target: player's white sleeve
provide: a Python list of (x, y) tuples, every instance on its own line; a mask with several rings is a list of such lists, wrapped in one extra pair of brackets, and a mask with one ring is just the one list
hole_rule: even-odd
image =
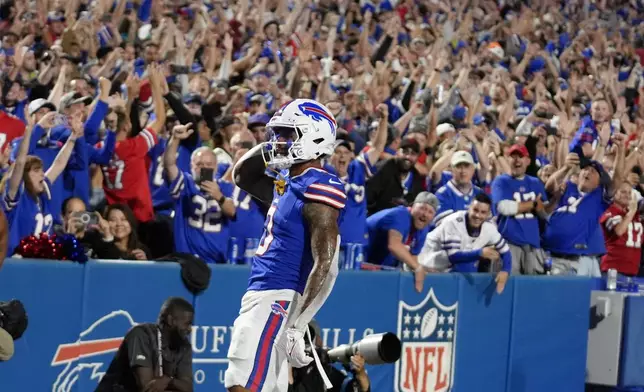
[(506, 240), (500, 234), (495, 226), (491, 224), (485, 225), (484, 229), (489, 232), (490, 238), (489, 245), (494, 246), (496, 250), (500, 253), (505, 253), (510, 251), (509, 247)]
[(423, 247), (418, 257), (419, 264), (432, 269), (445, 270), (449, 269), (450, 265), (447, 252), (442, 246), (443, 242), (442, 238), (444, 232), (445, 226), (443, 225), (430, 232), (427, 236)]

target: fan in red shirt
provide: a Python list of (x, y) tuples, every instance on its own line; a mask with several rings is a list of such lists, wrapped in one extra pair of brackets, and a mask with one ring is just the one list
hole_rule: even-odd
[(614, 202), (604, 213), (600, 218), (600, 222), (604, 235), (607, 253), (602, 257), (600, 267), (602, 272), (606, 272), (611, 268), (626, 276), (637, 276), (640, 262), (642, 239), (644, 234), (637, 200), (632, 195), (633, 190), (629, 183), (624, 183), (619, 186), (614, 198)]
[(106, 198), (109, 204), (119, 203), (128, 205), (132, 210), (138, 222), (148, 222), (154, 218), (154, 214), (148, 178), (148, 171), (146, 167), (146, 160), (148, 152), (157, 144), (157, 135), (164, 125), (166, 117), (162, 92), (163, 77), (157, 65), (150, 65), (148, 71), (154, 106), (155, 120), (136, 136), (130, 138), (131, 124), (129, 116), (123, 111), (117, 111), (117, 141), (113, 156), (108, 166), (102, 166), (104, 178), (104, 187)]

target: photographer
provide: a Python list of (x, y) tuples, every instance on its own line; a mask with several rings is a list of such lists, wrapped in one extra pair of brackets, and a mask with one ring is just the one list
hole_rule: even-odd
[[(321, 332), (319, 326), (314, 320), (309, 323), (309, 330), (311, 334), (311, 338), (315, 343), (315, 349), (319, 357), (323, 367), (333, 386), (329, 391), (334, 392), (370, 392), (370, 381), (365, 369), (365, 360), (359, 353), (351, 357), (351, 364), (343, 364), (344, 369), (340, 370), (331, 365), (327, 350), (322, 348)], [(325, 386), (321, 376), (316, 368), (315, 361), (305, 367), (301, 368), (291, 368), (289, 376), (289, 387), (288, 392), (309, 392), (326, 391)], [(307, 343), (306, 351), (310, 354), (312, 349), (308, 344), (308, 339), (304, 339)]]
[(75, 197), (67, 198), (63, 203), (62, 208), (63, 215), (62, 218), (63, 225), (55, 230), (59, 234), (72, 234), (80, 241), (84, 248), (86, 254), (89, 258), (104, 259), (116, 259), (120, 258), (121, 253), (114, 243), (114, 239), (108, 222), (100, 216), (97, 212), (91, 213), (87, 212), (85, 203), (79, 198)]

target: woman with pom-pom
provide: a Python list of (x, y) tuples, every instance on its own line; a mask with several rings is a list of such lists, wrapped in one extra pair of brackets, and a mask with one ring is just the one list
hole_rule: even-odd
[(8, 249), (11, 255), (22, 238), (32, 235), (38, 236), (43, 233), (50, 235), (53, 223), (51, 200), (51, 184), (55, 182), (66, 167), (77, 139), (83, 135), (83, 123), (79, 117), (73, 118), (71, 122), (72, 132), (67, 141), (48, 170), (43, 171), (43, 163), (40, 158), (28, 155), (32, 131), (37, 127), (48, 129), (54, 126), (55, 112), (49, 112), (34, 126), (26, 127), (24, 137), (20, 143), (18, 153), (4, 190), (2, 205), (7, 215), (10, 229)]

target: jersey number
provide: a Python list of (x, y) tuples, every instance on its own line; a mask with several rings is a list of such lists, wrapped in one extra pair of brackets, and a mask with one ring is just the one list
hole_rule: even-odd
[(556, 211), (572, 213), (573, 214), (577, 212), (577, 208), (583, 199), (583, 197), (578, 198), (570, 197), (568, 200), (568, 204), (569, 205), (558, 208)]
[[(111, 162), (110, 166), (107, 169), (104, 176), (106, 184), (109, 189), (123, 189), (122, 178), (123, 174), (125, 165), (122, 160), (116, 160)], [(111, 182), (110, 176), (111, 170), (115, 170), (114, 181), (115, 182)]]
[(163, 156), (159, 156), (157, 159), (157, 164), (153, 179), (153, 185), (158, 187), (163, 185), (164, 181), (163, 176), (163, 172), (164, 168), (163, 163)]
[(626, 242), (626, 246), (632, 248), (641, 248), (642, 239), (644, 227), (643, 227), (642, 223), (638, 222), (634, 223), (629, 223), (627, 233), (628, 237)]
[[(513, 195), (514, 200), (518, 203), (529, 201), (533, 201), (536, 200), (536, 196), (535, 192), (525, 193), (522, 194), (516, 191)], [(515, 216), (516, 219), (531, 219), (535, 217), (532, 213), (521, 213), (516, 215)]]
[(349, 194), (349, 192), (353, 191), (353, 198), (356, 203), (360, 203), (364, 200), (365, 194), (365, 187), (360, 185), (354, 184), (346, 184), (345, 187), (345, 193)]
[[(220, 220), (222, 214), (219, 205), (216, 200), (207, 200), (202, 196), (196, 195), (192, 197), (192, 202), (196, 205), (194, 213), (192, 215), (188, 220), (189, 225), (197, 229), (212, 233), (221, 231), (221, 225)], [(212, 209), (217, 209), (214, 211), (208, 211)]]
[(42, 213), (38, 213), (35, 217), (36, 223), (36, 227), (34, 231), (34, 236), (38, 236), (42, 233), (48, 233), (50, 230), (52, 225), (53, 219), (51, 214), (43, 215)]
[(267, 222), (265, 231), (260, 241), (259, 245), (255, 254), (260, 256), (264, 254), (267, 250), (274, 238), (272, 232), (274, 221), (274, 214), (277, 208), (276, 205), (271, 205), (267, 213)]
[(249, 210), (250, 208), (251, 195), (247, 194), (241, 201), (240, 198), (241, 190), (240, 188), (236, 186), (233, 192), (233, 194), (232, 198), (236, 207), (240, 208), (244, 210)]

